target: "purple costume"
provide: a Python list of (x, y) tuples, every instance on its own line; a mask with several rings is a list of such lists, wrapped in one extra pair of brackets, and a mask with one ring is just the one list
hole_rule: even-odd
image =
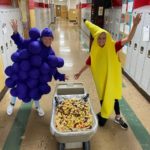
[[(40, 33), (38, 29), (34, 28), (32, 28), (29, 32), (30, 39), (24, 39), (21, 37), (19, 33), (14, 33), (11, 37), (14, 41), (18, 48), (16, 52), (12, 54), (11, 58), (14, 63), (6, 68), (5, 72), (8, 77), (5, 82), (7, 87), (11, 88), (10, 92), (12, 96), (17, 97), (26, 103), (31, 101), (32, 99), (36, 101), (41, 99), (39, 98), (41, 98), (43, 94), (47, 94), (51, 91), (51, 87), (48, 84), (52, 79), (53, 76), (55, 80), (65, 81), (65, 75), (58, 72), (57, 68), (63, 67), (64, 63), (63, 59), (59, 57), (56, 57), (54, 52), (52, 48), (50, 47), (46, 47), (39, 38), (40, 38)], [(53, 37), (52, 31), (48, 28), (44, 28), (41, 34), (41, 37)]]

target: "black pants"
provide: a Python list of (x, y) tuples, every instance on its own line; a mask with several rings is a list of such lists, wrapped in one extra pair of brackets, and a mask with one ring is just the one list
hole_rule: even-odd
[[(120, 115), (120, 109), (118, 100), (116, 98), (114, 106), (115, 113), (116, 115)], [(101, 117), (100, 113), (99, 115), (98, 113), (98, 118), (99, 126), (104, 126), (107, 120), (106, 118)], [(100, 102), (101, 106), (103, 102), (103, 101), (102, 99)]]
[[(119, 102), (116, 98), (115, 101), (114, 107), (115, 113), (116, 115), (120, 115), (120, 111)], [(102, 107), (103, 100), (100, 100), (100, 103)]]

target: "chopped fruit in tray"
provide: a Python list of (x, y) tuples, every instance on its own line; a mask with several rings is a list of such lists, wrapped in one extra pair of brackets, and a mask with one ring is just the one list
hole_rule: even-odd
[(92, 128), (93, 122), (93, 118), (90, 110), (90, 106), (89, 103), (84, 101), (85, 100), (70, 99), (66, 99), (59, 104), (56, 109), (55, 120), (55, 125), (58, 130), (62, 132), (78, 131), (82, 131), (87, 130)]

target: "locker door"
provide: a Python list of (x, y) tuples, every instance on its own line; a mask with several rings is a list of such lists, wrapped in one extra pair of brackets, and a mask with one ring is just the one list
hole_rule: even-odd
[(149, 41), (148, 46), (146, 52), (146, 56), (144, 64), (143, 71), (140, 83), (142, 89), (148, 92), (149, 91), (147, 91), (149, 87), (148, 86), (150, 85), (148, 85), (150, 81), (150, 70), (149, 72), (150, 68), (150, 43)]
[(141, 21), (138, 26), (132, 41), (133, 42), (131, 48), (132, 52), (131, 53), (131, 58), (130, 56), (131, 61), (129, 67), (130, 65), (129, 72), (129, 73), (133, 80), (135, 80), (134, 76), (135, 74), (136, 63), (137, 63), (138, 50), (140, 46), (140, 43), (141, 39), (139, 37), (143, 36), (142, 35), (141, 31), (143, 26), (143, 24), (145, 17), (143, 13), (140, 11), (142, 10), (136, 12), (135, 11), (133, 15), (134, 17), (137, 13), (141, 13), (142, 15)]
[(7, 14), (7, 10), (4, 9), (0, 11), (0, 16), (1, 20), (0, 25), (0, 33), (2, 33), (1, 36), (3, 38), (0, 38), (0, 46), (2, 57), (4, 69), (8, 66), (8, 59), (7, 55), (6, 40), (6, 35), (8, 31), (7, 32), (7, 28), (6, 19), (5, 19)]
[(130, 41), (130, 44), (129, 42), (127, 51), (126, 60), (124, 68), (125, 72), (129, 75), (131, 74), (129, 72), (131, 59), (132, 50), (132, 46), (133, 48), (132, 43), (134, 42)]
[(51, 4), (51, 22), (54, 23), (55, 21), (55, 14), (54, 11), (55, 13), (54, 5), (55, 4)]
[(6, 31), (4, 35), (4, 39), (5, 43), (4, 42), (5, 46), (5, 50), (7, 58), (7, 65), (11, 65), (12, 64), (11, 57), (10, 58), (11, 54), (10, 39), (10, 19), (9, 18), (11, 17), (10, 13), (11, 15), (10, 9), (8, 9), (5, 11), (5, 15), (3, 17), (4, 22), (5, 20), (6, 26)]
[[(147, 46), (148, 42), (147, 41), (143, 41), (143, 34), (142, 34), (140, 42), (140, 47), (138, 47), (137, 52), (138, 50), (137, 62), (136, 66), (135, 77), (134, 76), (136, 83), (138, 83), (140, 86), (140, 82), (142, 74), (144, 62), (147, 54), (147, 48), (148, 44)], [(150, 25), (150, 13), (146, 12), (145, 14), (144, 12), (145, 18), (142, 29), (141, 28), (141, 32), (143, 32), (143, 27)]]

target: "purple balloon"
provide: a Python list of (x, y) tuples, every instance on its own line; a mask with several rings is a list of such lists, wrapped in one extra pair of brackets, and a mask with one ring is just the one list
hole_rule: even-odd
[(40, 31), (36, 28), (31, 28), (29, 32), (29, 35), (31, 39), (36, 40), (39, 38), (40, 38)]
[(20, 57), (18, 52), (16, 52), (11, 55), (11, 60), (14, 62), (19, 62), (20, 61)]
[(20, 65), (20, 69), (24, 71), (29, 71), (30, 69), (30, 65), (29, 61), (25, 60), (21, 61)]
[(7, 78), (5, 81), (5, 83), (8, 88), (12, 88), (15, 87), (16, 83), (12, 78)]
[(14, 63), (12, 66), (13, 72), (15, 73), (19, 72), (20, 68), (19, 70), (19, 64), (18, 63)]
[(37, 67), (41, 66), (42, 62), (42, 59), (40, 55), (35, 55), (30, 58), (31, 65)]
[(29, 95), (32, 99), (37, 100), (39, 100), (41, 98), (41, 94), (38, 88), (34, 88), (33, 90), (32, 88), (29, 92)]
[(57, 67), (59, 68), (64, 66), (64, 60), (62, 58), (58, 57), (57, 60), (58, 58), (58, 63)]
[(50, 67), (57, 67), (58, 65), (58, 61), (57, 57), (53, 55), (49, 55), (48, 58), (48, 60), (47, 61)]
[(40, 70), (42, 74), (48, 74), (50, 72), (50, 68), (48, 64), (45, 62), (41, 65)]
[(13, 97), (17, 97), (18, 96), (17, 91), (17, 89), (16, 88), (12, 88), (10, 91), (10, 93)]
[(20, 71), (19, 74), (19, 79), (22, 80), (26, 80), (28, 77), (28, 72), (22, 71)]
[(27, 80), (27, 86), (30, 88), (35, 88), (38, 84), (38, 80), (32, 79), (31, 78)]
[(51, 90), (50, 86), (47, 84), (43, 84), (39, 86), (39, 89), (42, 94), (48, 94)]
[(41, 50), (41, 45), (39, 41), (34, 41), (30, 43), (29, 46), (29, 52), (32, 54), (39, 54)]
[(29, 98), (25, 98), (21, 100), (24, 101), (22, 102), (28, 103), (32, 100)]
[(11, 77), (14, 81), (18, 81), (18, 77), (17, 74), (13, 74)]
[(5, 70), (5, 74), (8, 76), (12, 76), (13, 72), (12, 66), (8, 66)]
[(29, 74), (32, 79), (36, 79), (40, 77), (40, 73), (38, 69), (32, 68), (34, 69), (30, 70)]
[(26, 98), (27, 94), (28, 94), (28, 90), (27, 86), (23, 83), (18, 83), (17, 88), (18, 97), (19, 99), (23, 99)]
[(52, 75), (45, 74), (40, 77), (40, 82), (43, 83), (50, 82), (52, 79)]
[(27, 49), (22, 49), (22, 51), (21, 49), (19, 53), (20, 59), (28, 59), (30, 55), (30, 54)]

